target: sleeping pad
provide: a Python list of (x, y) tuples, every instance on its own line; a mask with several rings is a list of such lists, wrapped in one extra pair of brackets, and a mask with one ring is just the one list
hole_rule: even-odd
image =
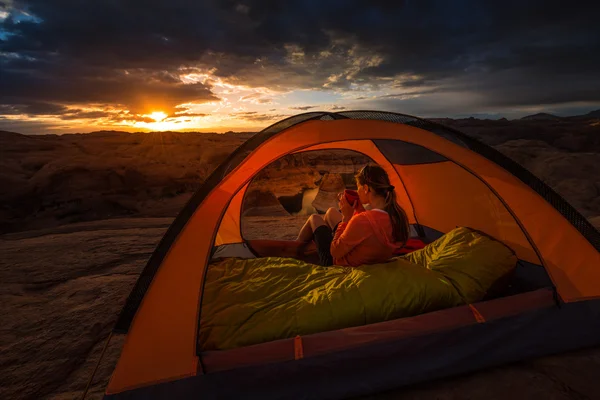
[(517, 259), (513, 252), (500, 242), (467, 228), (457, 228), (424, 248), (405, 256), (395, 258), (385, 263), (356, 267), (323, 267), (290, 258), (273, 257), (250, 259), (229, 258), (218, 260), (209, 266), (206, 277), (202, 302), (199, 342), (201, 350), (224, 350), (291, 337), (408, 317), (482, 300), (489, 288), (515, 268)]

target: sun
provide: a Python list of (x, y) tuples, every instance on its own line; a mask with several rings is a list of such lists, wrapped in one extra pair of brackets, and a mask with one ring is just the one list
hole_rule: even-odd
[(159, 111), (160, 112), (153, 112), (150, 114), (148, 116), (157, 122), (159, 122), (167, 118), (167, 114), (163, 112)]

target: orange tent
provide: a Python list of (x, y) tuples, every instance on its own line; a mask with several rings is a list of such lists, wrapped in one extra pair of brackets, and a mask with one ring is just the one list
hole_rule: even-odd
[[(255, 393), (257, 397), (293, 397), (305, 392), (318, 397), (338, 397), (361, 394), (528, 357), (600, 343), (600, 233), (567, 202), (527, 170), (488, 146), (456, 130), (415, 117), (386, 112), (352, 111), (336, 113), (312, 112), (285, 119), (254, 135), (217, 168), (183, 209), (161, 241), (133, 289), (114, 330), (127, 335), (122, 352), (105, 394), (109, 398), (244, 397), (243, 393)], [(475, 314), (461, 307), (375, 325), (322, 333), (303, 338), (302, 359), (297, 358), (298, 342), (292, 339), (220, 352), (205, 352), (197, 346), (204, 277), (212, 256), (260, 257), (244, 239), (240, 229), (241, 207), (250, 182), (264, 168), (284, 155), (322, 149), (347, 149), (362, 153), (385, 168), (414, 229), (430, 241), (460, 225), (483, 231), (512, 248), (520, 260), (517, 272), (525, 288), (521, 293), (480, 303)], [(315, 371), (327, 371), (327, 381)]]

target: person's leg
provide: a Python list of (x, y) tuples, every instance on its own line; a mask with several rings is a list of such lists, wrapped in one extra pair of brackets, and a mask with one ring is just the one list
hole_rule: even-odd
[(314, 234), (314, 241), (316, 245), (319, 258), (319, 265), (324, 266), (332, 266), (334, 261), (330, 251), (333, 238), (333, 234), (331, 229), (325, 224), (316, 227)]
[(309, 217), (304, 225), (301, 229), (296, 240), (303, 242), (309, 242), (313, 239), (313, 235), (316, 229), (320, 226), (327, 225), (321, 216), (317, 214), (314, 214)]
[(335, 208), (329, 208), (326, 213), (324, 219), (327, 225), (333, 230), (342, 220), (342, 214)]

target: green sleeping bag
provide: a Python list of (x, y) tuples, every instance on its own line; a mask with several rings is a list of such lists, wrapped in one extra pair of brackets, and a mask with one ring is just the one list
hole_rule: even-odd
[(308, 334), (374, 323), (416, 315), (481, 300), (495, 283), (514, 270), (517, 260), (513, 252), (501, 243), (467, 228), (457, 228), (423, 249), (402, 257), (394, 258), (390, 262), (353, 268), (343, 267), (321, 267), (290, 258), (224, 259), (210, 265), (207, 273), (202, 303), (199, 344), (202, 350), (223, 350)]

